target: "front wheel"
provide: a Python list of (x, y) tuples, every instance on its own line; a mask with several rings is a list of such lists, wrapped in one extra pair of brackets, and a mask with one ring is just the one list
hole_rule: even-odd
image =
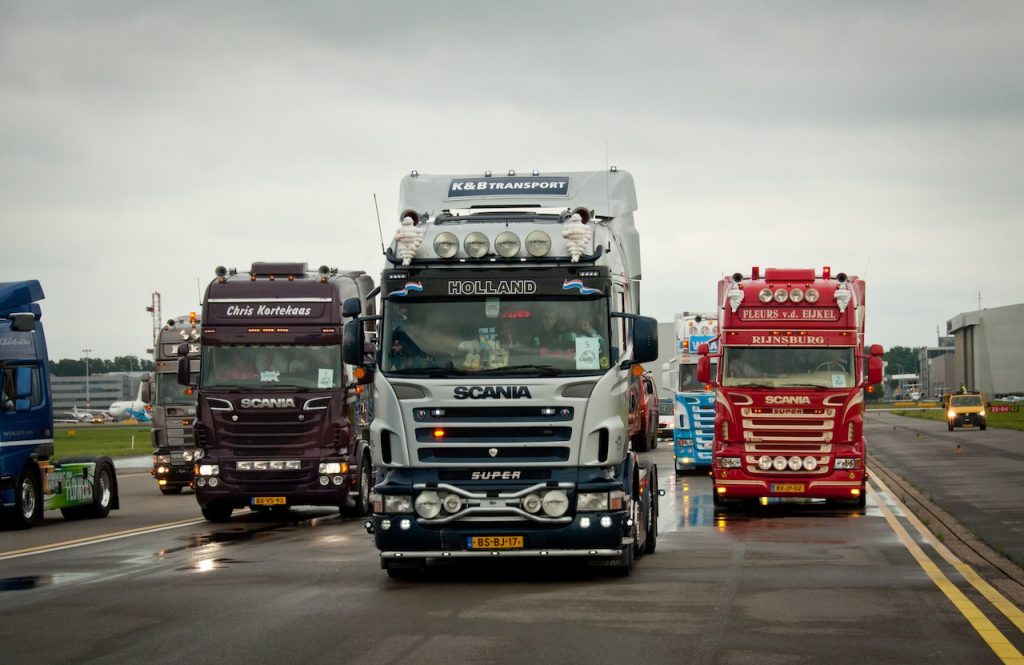
[(657, 544), (658, 530), (659, 500), (659, 490), (657, 480), (657, 467), (652, 465), (649, 486), (649, 499), (650, 503), (649, 518), (646, 537), (645, 550), (646, 554), (651, 554), (655, 552)]
[(952, 432), (954, 430), (954, 426), (952, 423), (948, 423), (948, 431)]
[(358, 479), (353, 506), (340, 506), (340, 511), (343, 516), (354, 517), (360, 517), (369, 515), (372, 507), (370, 496), (372, 485), (372, 477), (371, 466), (365, 454), (360, 461), (358, 472)]
[(15, 490), (15, 511), (10, 515), (9, 522), (12, 527), (20, 529), (26, 529), (31, 527), (33, 523), (41, 520), (42, 506), (37, 479), (35, 475), (29, 468), (25, 468), (19, 476)]
[(205, 519), (211, 522), (215, 522), (220, 523), (229, 521), (233, 510), (230, 506), (215, 502), (211, 502), (201, 508), (201, 511)]
[(116, 486), (113, 480), (113, 469), (106, 463), (100, 463), (97, 467), (93, 490), (93, 505), (88, 507), (87, 516), (95, 518), (104, 518), (108, 516), (115, 499)]
[(182, 486), (160, 486), (159, 488), (162, 494), (167, 495), (180, 495), (182, 492)]

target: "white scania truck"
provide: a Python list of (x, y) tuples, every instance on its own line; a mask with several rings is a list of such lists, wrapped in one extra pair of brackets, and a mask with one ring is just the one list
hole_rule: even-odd
[(400, 185), (401, 226), (389, 251), (381, 282), (382, 317), (373, 363), (368, 361), (360, 320), (345, 325), (345, 362), (363, 366), (366, 381), (373, 381), (375, 412), (371, 430), (372, 462), (379, 471), (367, 530), (374, 534), (384, 568), (393, 577), (420, 571), (428, 559), (471, 557), (583, 557), (628, 574), (636, 557), (655, 550), (657, 531), (657, 473), (630, 449), (628, 433), (629, 389), (642, 375), (641, 364), (657, 357), (657, 325), (653, 318), (639, 316), (640, 247), (633, 220), (636, 198), (632, 175), (614, 168), (607, 171), (495, 176), (408, 175)]

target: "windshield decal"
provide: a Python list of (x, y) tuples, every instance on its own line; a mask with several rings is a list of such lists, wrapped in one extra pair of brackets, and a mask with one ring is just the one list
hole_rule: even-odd
[(577, 289), (580, 295), (585, 295), (602, 294), (602, 292), (598, 289), (586, 287), (580, 279), (567, 280), (569, 279), (563, 281), (562, 290), (569, 291), (573, 289)]
[(407, 296), (412, 292), (423, 292), (423, 285), (419, 282), (407, 282), (403, 288), (399, 290), (391, 291), (388, 295), (388, 297), (403, 297)]

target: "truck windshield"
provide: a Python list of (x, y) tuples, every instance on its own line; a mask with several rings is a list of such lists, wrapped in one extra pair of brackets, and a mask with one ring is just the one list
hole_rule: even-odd
[(417, 375), (542, 375), (603, 373), (609, 366), (610, 326), (606, 299), (522, 299), (493, 297), (463, 299), (448, 302), (426, 301), (394, 302), (385, 300), (381, 352), (381, 367), (384, 372)]
[[(678, 374), (679, 379), (678, 383), (677, 392), (705, 391), (706, 385), (696, 380), (696, 364), (680, 364)], [(711, 375), (714, 376), (717, 368), (717, 363), (711, 363)]]
[[(188, 388), (177, 383), (177, 377), (175, 372), (164, 372), (156, 374), (156, 404), (160, 406), (188, 406), (196, 404), (196, 396), (187, 394)], [(193, 376), (193, 381), (198, 383), (198, 376)]]
[(980, 395), (956, 395), (951, 398), (951, 406), (960, 407), (965, 407), (982, 406), (982, 399)]
[(201, 387), (205, 389), (319, 389), (328, 390), (340, 387), (342, 379), (341, 347), (337, 345), (219, 345), (203, 347), (201, 365)]
[(853, 371), (854, 351), (851, 347), (828, 348), (824, 347), (808, 348), (751, 348), (727, 347), (722, 358), (722, 385), (728, 387), (757, 386), (773, 388), (787, 387), (848, 388), (855, 386)]

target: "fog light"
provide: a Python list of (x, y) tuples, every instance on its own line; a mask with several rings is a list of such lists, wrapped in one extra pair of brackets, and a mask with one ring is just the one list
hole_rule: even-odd
[(758, 466), (760, 470), (766, 471), (772, 468), (772, 458), (766, 455), (762, 455), (758, 460)]
[(542, 500), (542, 507), (545, 513), (552, 517), (559, 517), (565, 514), (568, 508), (568, 498), (565, 492), (558, 490), (551, 490), (546, 493)]
[(542, 506), (542, 502), (540, 497), (535, 494), (530, 494), (523, 498), (522, 502), (522, 506), (525, 511), (532, 514), (538, 513)]
[(581, 528), (589, 528), (591, 524), (591, 520), (590, 517), (584, 516), (579, 519), (579, 524)]
[(775, 470), (780, 471), (784, 471), (787, 467), (787, 462), (786, 458), (781, 456), (776, 456), (773, 461), (773, 466)]
[(803, 459), (803, 466), (806, 470), (811, 471), (815, 470), (818, 464), (816, 458), (808, 456)]
[(608, 528), (612, 525), (612, 518), (609, 516), (603, 516), (600, 520), (601, 527)]
[(527, 251), (531, 256), (538, 257), (547, 255), (550, 251), (552, 242), (549, 235), (543, 231), (537, 230), (527, 235), (525, 244)]
[(487, 254), (489, 247), (489, 241), (486, 235), (480, 232), (472, 232), (466, 236), (463, 247), (467, 255), (474, 258), (480, 258)]
[(391, 528), (392, 524), (390, 519), (382, 519), (380, 525), (381, 529), (384, 530), (388, 530)]
[(505, 231), (497, 235), (495, 242), (495, 248), (498, 254), (506, 258), (510, 258), (516, 256), (519, 252), (521, 244), (519, 237), (514, 233), (509, 231)]
[(165, 479), (161, 479), (159, 480), (158, 481), (158, 485), (163, 486), (167, 485), (168, 481)]
[(441, 505), (439, 497), (437, 493), (432, 491), (424, 491), (417, 496), (414, 503), (415, 510), (417, 514), (426, 519), (433, 519), (441, 512)]
[(799, 471), (802, 467), (802, 459), (798, 456), (791, 456), (788, 461), (788, 465), (789, 469), (793, 471)]
[(326, 476), (322, 476), (319, 478), (319, 482), (322, 486), (326, 486), (328, 485), (330, 481), (328, 477)]
[(433, 245), (437, 255), (442, 258), (452, 258), (457, 254), (459, 247), (458, 239), (452, 232), (442, 232), (435, 237)]
[(219, 479), (215, 477), (211, 477), (213, 478), (210, 478), (208, 483), (211, 488), (216, 487), (219, 483)]
[(201, 487), (205, 487), (206, 483), (206, 482), (205, 478), (199, 477), (201, 478), (196, 479), (195, 484), (196, 486)]
[(333, 476), (332, 481), (335, 486), (339, 486), (342, 484), (343, 480), (342, 476)]
[(457, 494), (447, 494), (442, 501), (442, 506), (447, 513), (456, 513), (462, 508), (462, 500)]
[(168, 467), (164, 466), (159, 466), (157, 469), (157, 473), (160, 474), (165, 474), (169, 471)]
[(741, 459), (738, 457), (723, 457), (719, 459), (719, 468), (741, 468)]
[(411, 527), (411, 520), (407, 519), (402, 519), (399, 525), (402, 530), (409, 530)]
[(852, 496), (858, 497), (861, 494), (861, 490), (857, 488), (854, 488), (850, 490)]

